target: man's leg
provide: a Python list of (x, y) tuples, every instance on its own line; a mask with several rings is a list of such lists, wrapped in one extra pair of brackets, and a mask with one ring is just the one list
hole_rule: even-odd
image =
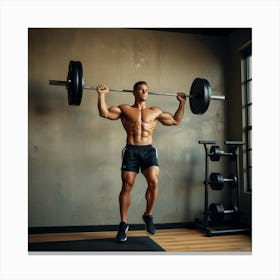
[(130, 194), (134, 184), (137, 173), (136, 172), (128, 171), (122, 171), (121, 175), (122, 179), (122, 189), (119, 195), (119, 199), (120, 211), (121, 221), (127, 223), (128, 219), (127, 215), (128, 213), (128, 209), (130, 205), (131, 201), (131, 197)]
[(156, 230), (155, 225), (154, 227), (153, 220), (152, 211), (154, 207), (157, 198), (158, 192), (158, 185), (159, 167), (157, 166), (151, 166), (142, 172), (145, 177), (147, 181), (148, 185), (146, 193), (146, 210), (143, 216), (143, 220), (145, 221), (147, 231), (152, 234), (155, 234)]
[(146, 210), (144, 214), (145, 215), (151, 215), (157, 198), (158, 192), (158, 185), (159, 167), (157, 166), (152, 166), (146, 169), (142, 172), (146, 179), (148, 185), (146, 193)]
[(127, 215), (128, 215), (128, 209), (130, 205), (131, 200), (130, 193), (134, 184), (137, 173), (136, 172), (126, 171), (122, 171), (122, 189), (119, 196), (119, 202), (120, 210), (121, 222), (119, 226), (118, 232), (116, 237), (118, 241), (123, 242), (127, 240), (127, 238), (126, 234), (129, 228)]

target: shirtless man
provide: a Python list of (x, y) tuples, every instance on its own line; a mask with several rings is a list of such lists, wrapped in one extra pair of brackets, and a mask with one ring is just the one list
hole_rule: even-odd
[(116, 120), (120, 118), (127, 135), (126, 141), (126, 145), (122, 152), (122, 165), (121, 169), (122, 187), (119, 197), (120, 214), (121, 220), (116, 238), (118, 241), (123, 242), (127, 240), (126, 234), (129, 228), (128, 221), (128, 209), (131, 202), (131, 198), (130, 194), (134, 184), (136, 176), (139, 172), (139, 167), (146, 180), (148, 185), (145, 196), (146, 200), (146, 209), (142, 217), (145, 223), (146, 231), (151, 234), (155, 234), (156, 230), (153, 221), (152, 211), (156, 201), (158, 193), (158, 185), (159, 167), (156, 149), (152, 145), (152, 138), (154, 130), (159, 122), (167, 126), (177, 125), (182, 121), (186, 99), (186, 95), (180, 91), (177, 95), (179, 103), (178, 108), (174, 115), (166, 112), (162, 112), (159, 108), (155, 107), (147, 108), (146, 103), (148, 96), (148, 86), (146, 82), (140, 81), (135, 84), (133, 88), (133, 93), (135, 100), (133, 105), (122, 104), (122, 105), (108, 107), (105, 100), (105, 94), (109, 93), (109, 88), (105, 85), (99, 85), (96, 89), (98, 93), (98, 107), (100, 116), (110, 120)]

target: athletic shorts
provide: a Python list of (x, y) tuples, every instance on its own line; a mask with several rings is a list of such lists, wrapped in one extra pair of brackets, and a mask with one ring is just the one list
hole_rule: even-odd
[(152, 166), (159, 166), (158, 161), (158, 157), (157, 150), (151, 145), (144, 146), (126, 145), (122, 151), (122, 163), (121, 170), (128, 171), (132, 171), (138, 173), (139, 173), (139, 168), (141, 168), (141, 172), (142, 172), (146, 169)]

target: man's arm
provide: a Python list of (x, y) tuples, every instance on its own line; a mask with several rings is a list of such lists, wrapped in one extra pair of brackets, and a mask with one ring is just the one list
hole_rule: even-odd
[(163, 112), (159, 115), (158, 120), (164, 125), (169, 126), (176, 125), (180, 124), (183, 118), (185, 108), (186, 96), (185, 94), (180, 92), (180, 93), (177, 94), (177, 98), (179, 102), (179, 106), (177, 110), (173, 116), (169, 113), (165, 112)]
[(111, 120), (115, 120), (119, 119), (121, 115), (121, 111), (119, 107), (115, 106), (108, 107), (105, 100), (105, 93), (106, 95), (109, 91), (108, 87), (104, 85), (99, 85), (96, 90), (97, 90), (98, 94), (98, 105), (99, 115), (104, 118)]

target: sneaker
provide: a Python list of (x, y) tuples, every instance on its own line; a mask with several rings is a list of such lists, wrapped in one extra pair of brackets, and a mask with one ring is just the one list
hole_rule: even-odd
[(127, 238), (126, 234), (129, 228), (129, 225), (126, 223), (125, 222), (121, 222), (119, 226), (118, 232), (116, 237), (119, 242), (123, 242), (127, 240)]
[(151, 215), (143, 215), (143, 219), (145, 223), (145, 228), (147, 232), (151, 234), (155, 234), (156, 230), (156, 229), (153, 223), (153, 216)]

